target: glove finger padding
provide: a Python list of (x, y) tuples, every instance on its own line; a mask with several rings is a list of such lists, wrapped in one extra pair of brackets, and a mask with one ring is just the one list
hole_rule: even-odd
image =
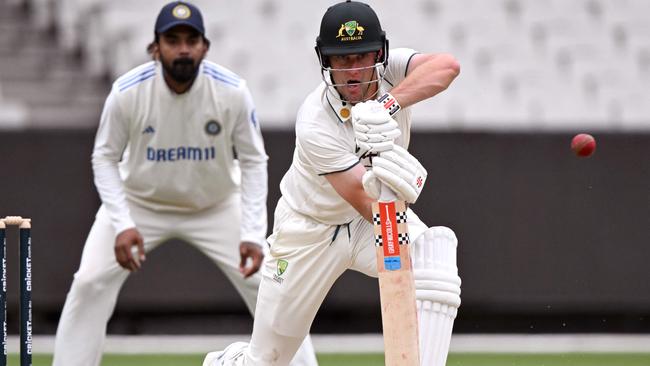
[(398, 130), (399, 131), (397, 122), (391, 118), (389, 121), (384, 122), (380, 124), (376, 124), (370, 125), (357, 122), (358, 123), (353, 123), (355, 130), (362, 133), (386, 133), (390, 132), (394, 130)]
[[(385, 134), (371, 133), (363, 133), (355, 132), (355, 137), (357, 141), (378, 143), (383, 142), (391, 142), (395, 139), (392, 136), (398, 137), (400, 134), (399, 130), (391, 131), (389, 137)], [(397, 134), (393, 133), (397, 131)]]
[(362, 156), (371, 153), (389, 151), (394, 140), (401, 135), (398, 123), (391, 117), (386, 109), (376, 101), (372, 100), (365, 102), (356, 104), (352, 109), (352, 120), (356, 141), (359, 148), (358, 155)]
[(415, 157), (399, 146), (395, 145), (392, 150), (384, 152), (378, 157), (373, 158), (372, 163), (374, 176), (392, 189), (396, 193), (397, 197), (410, 203), (415, 203), (421, 192), (427, 177), (427, 172)]
[(392, 119), (389, 113), (380, 103), (375, 100), (369, 100), (369, 101), (358, 103), (351, 108), (351, 116), (354, 122), (369, 125), (380, 124)]
[(357, 145), (359, 148), (359, 156), (362, 156), (366, 154), (371, 152), (376, 153), (380, 153), (392, 150), (394, 145), (392, 141), (388, 141), (379, 143), (368, 143), (357, 141)]
[(367, 195), (375, 200), (378, 200), (380, 195), (381, 189), (381, 182), (375, 175), (372, 170), (368, 170), (362, 177), (362, 184)]
[(396, 195), (399, 199), (410, 203), (414, 203), (417, 199), (418, 193), (404, 180), (399, 177), (395, 176), (392, 172), (381, 167), (377, 167), (372, 169), (376, 177), (389, 187)]

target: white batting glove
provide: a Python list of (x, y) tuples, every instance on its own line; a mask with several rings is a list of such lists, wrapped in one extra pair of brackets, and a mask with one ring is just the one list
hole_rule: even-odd
[[(367, 195), (374, 200), (378, 200), (380, 196), (381, 190), (381, 182), (373, 172), (371, 168), (370, 170), (366, 171), (362, 177), (362, 184)], [(375, 159), (373, 156), (373, 160)]]
[(357, 156), (365, 156), (372, 153), (377, 153), (392, 150), (394, 144), (394, 140), (401, 135), (397, 122), (393, 119), (383, 105), (373, 99), (366, 102), (358, 103), (351, 108), (351, 118), (355, 133), (355, 140), (358, 147)]
[(362, 182), (364, 189), (369, 196), (375, 199), (379, 198), (380, 188), (380, 182), (383, 183), (393, 190), (398, 198), (409, 203), (415, 203), (421, 192), (427, 177), (427, 170), (420, 164), (418, 160), (402, 147), (395, 145), (393, 150), (384, 152), (379, 156), (372, 158), (372, 169), (366, 172), (362, 178)]

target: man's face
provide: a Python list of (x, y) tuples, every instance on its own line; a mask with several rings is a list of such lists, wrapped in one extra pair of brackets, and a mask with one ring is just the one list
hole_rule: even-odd
[[(343, 99), (352, 103), (363, 102), (373, 97), (377, 90), (377, 83), (367, 83), (376, 79), (374, 64), (376, 63), (378, 52), (370, 52), (368, 53), (343, 55), (341, 56), (329, 56), (329, 60), (332, 71), (331, 75), (335, 84), (345, 84), (335, 87)], [(343, 70), (336, 71), (336, 69), (349, 69)]]
[(174, 81), (182, 84), (192, 81), (196, 75), (201, 62), (207, 52), (208, 48), (201, 34), (192, 28), (187, 26), (177, 26), (160, 35), (158, 45), (157, 54), (167, 75)]

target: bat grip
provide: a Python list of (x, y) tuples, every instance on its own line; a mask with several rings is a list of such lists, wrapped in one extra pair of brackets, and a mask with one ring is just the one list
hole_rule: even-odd
[(389, 202), (396, 201), (397, 197), (393, 190), (386, 185), (382, 183), (380, 187), (380, 192), (379, 201), (382, 202)]

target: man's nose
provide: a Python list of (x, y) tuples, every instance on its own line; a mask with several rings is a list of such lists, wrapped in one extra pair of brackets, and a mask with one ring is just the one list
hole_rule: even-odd
[(349, 72), (353, 74), (356, 74), (360, 73), (361, 70), (360, 69), (362, 65), (360, 61), (358, 60), (351, 60), (349, 63)]
[(190, 53), (190, 45), (186, 42), (180, 42), (179, 49), (179, 51), (180, 53), (185, 55)]

